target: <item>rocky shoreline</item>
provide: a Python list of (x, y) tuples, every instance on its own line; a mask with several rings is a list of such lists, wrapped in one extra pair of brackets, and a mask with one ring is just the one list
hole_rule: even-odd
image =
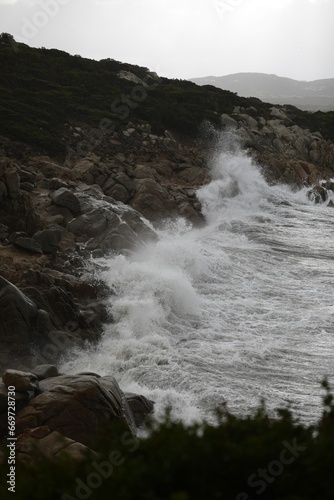
[[(94, 445), (102, 425), (118, 425), (131, 437), (136, 436), (136, 429), (143, 424), (147, 415), (153, 411), (153, 402), (144, 397), (129, 393), (123, 393), (114, 377), (100, 375), (88, 372), (71, 375), (59, 374), (55, 365), (41, 365), (33, 368), (31, 372), (26, 372), (8, 369), (4, 372), (0, 386), (0, 411), (7, 413), (8, 404), (7, 393), (15, 386), (15, 407), (16, 415), (15, 430), (18, 436), (16, 445), (17, 459), (31, 463), (45, 458), (58, 457), (65, 453), (74, 459), (84, 458), (90, 446)], [(7, 430), (7, 419), (1, 419), (0, 433), (5, 434)]]
[[(73, 443), (89, 446), (86, 436), (72, 432), (74, 422), (64, 423), (60, 417), (54, 421), (52, 415), (52, 404), (65, 408), (75, 400), (75, 405), (90, 398), (100, 407), (106, 405), (102, 423), (95, 414), (93, 405), (86, 429), (119, 418), (125, 419), (129, 432), (135, 433), (134, 419), (141, 424), (143, 416), (152, 411), (152, 403), (141, 396), (124, 395), (114, 379), (93, 374), (59, 375), (55, 365), (75, 346), (82, 348), (98, 341), (103, 331), (103, 324), (112, 321), (112, 291), (99, 279), (94, 259), (113, 253), (126, 253), (148, 241), (157, 240), (156, 229), (164, 218), (184, 217), (193, 225), (203, 224), (200, 204), (196, 197), (196, 189), (210, 181), (210, 140), (204, 144), (198, 139), (185, 143), (167, 131), (161, 136), (153, 135), (149, 123), (120, 125), (83, 156), (79, 154), (77, 145), (90, 133), (84, 124), (68, 124), (66, 142), (71, 145), (71, 153), (62, 159), (38, 155), (27, 147), (4, 138), (0, 142), (0, 350), (0, 368), (4, 383), (1, 387), (1, 423), (4, 419), (6, 391), (16, 380), (24, 384), (17, 394), (17, 427), (22, 444), (38, 439), (43, 449), (43, 440), (52, 440), (58, 432), (66, 436), (68, 449), (80, 451)], [(270, 183), (288, 183), (296, 188), (309, 187), (309, 197), (317, 202), (328, 202), (329, 192), (333, 190), (334, 164), (334, 144), (322, 138), (319, 132), (314, 133), (295, 124), (284, 107), (272, 107), (270, 119), (258, 116), (256, 108), (236, 108), (232, 114), (221, 116), (222, 128), (234, 129)], [(111, 396), (117, 400), (111, 412)], [(82, 410), (78, 407), (73, 410), (73, 415)]]

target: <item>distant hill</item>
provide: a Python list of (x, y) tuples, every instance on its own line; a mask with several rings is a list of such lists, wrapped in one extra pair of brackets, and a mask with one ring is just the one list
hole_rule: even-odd
[(319, 110), (324, 111), (330, 111), (334, 110), (334, 78), (318, 80), (308, 82), (261, 73), (238, 73), (219, 77), (210, 76), (201, 78), (194, 78), (190, 80), (198, 85), (212, 85), (218, 88), (235, 92), (240, 96), (245, 97), (256, 97), (264, 101), (276, 104), (289, 104), (305, 110), (315, 111)]

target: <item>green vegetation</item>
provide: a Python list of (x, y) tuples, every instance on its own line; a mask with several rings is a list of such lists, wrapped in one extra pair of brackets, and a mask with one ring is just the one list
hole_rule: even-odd
[[(318, 424), (312, 427), (297, 423), (287, 410), (281, 410), (276, 420), (270, 419), (262, 406), (252, 417), (239, 418), (232, 415), (224, 408), (218, 412), (218, 426), (204, 424), (187, 427), (180, 423), (173, 422), (167, 417), (164, 423), (152, 429), (148, 438), (137, 439), (121, 431), (106, 432), (100, 438), (97, 448), (101, 454), (98, 458), (87, 457), (84, 463), (72, 463), (65, 459), (39, 462), (38, 467), (17, 465), (17, 476), (16, 499), (52, 500), (77, 498), (131, 500), (203, 500), (220, 499), (247, 500), (259, 498), (263, 500), (329, 500), (333, 498), (334, 478), (333, 474), (334, 454), (334, 411), (333, 398), (329, 391), (328, 384), (323, 382), (326, 392), (323, 414)], [(5, 484), (1, 482), (2, 498), (9, 498)], [(5, 477), (6, 463), (1, 470), (1, 477)]]
[[(81, 125), (98, 128), (102, 120), (110, 120), (115, 124), (125, 124), (129, 121), (145, 121), (151, 124), (154, 132), (159, 134), (168, 129), (180, 137), (192, 137), (197, 134), (199, 126), (204, 120), (208, 120), (215, 125), (219, 125), (221, 113), (231, 113), (235, 106), (256, 107), (258, 115), (269, 117), (271, 104), (266, 104), (255, 98), (242, 98), (233, 93), (210, 86), (199, 87), (189, 81), (158, 78), (150, 74), (149, 69), (119, 62), (112, 59), (97, 61), (86, 59), (79, 56), (72, 56), (62, 50), (40, 48), (36, 49), (16, 42), (11, 35), (3, 33), (0, 37), (0, 135), (23, 142), (46, 154), (56, 154), (65, 156), (66, 145), (63, 139), (66, 124)], [(313, 115), (293, 108), (291, 113), (297, 123), (315, 130), (320, 130), (325, 137), (333, 139), (334, 127), (334, 113), (317, 113)], [(147, 83), (148, 87), (117, 77), (119, 71), (129, 71)]]
[(319, 111), (313, 113), (301, 110), (293, 106), (289, 105), (283, 106), (288, 110), (288, 114), (289, 118), (300, 126), (311, 130), (320, 132), (324, 138), (334, 141), (334, 111), (325, 112)]

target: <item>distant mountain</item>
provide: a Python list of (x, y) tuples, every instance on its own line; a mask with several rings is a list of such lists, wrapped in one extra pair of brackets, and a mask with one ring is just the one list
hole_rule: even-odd
[(318, 80), (308, 82), (261, 73), (238, 73), (219, 77), (210, 76), (190, 79), (198, 85), (212, 85), (218, 88), (235, 92), (240, 96), (245, 97), (256, 97), (264, 101), (276, 104), (290, 104), (304, 110), (317, 111), (317, 110), (328, 111), (334, 110), (334, 78)]

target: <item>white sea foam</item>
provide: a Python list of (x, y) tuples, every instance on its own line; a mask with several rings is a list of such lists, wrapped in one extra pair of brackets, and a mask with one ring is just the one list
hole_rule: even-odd
[(306, 421), (313, 421), (320, 413), (320, 382), (324, 375), (334, 376), (333, 312), (332, 295), (334, 275), (334, 263), (332, 251), (333, 209), (312, 204), (303, 190), (296, 193), (285, 186), (269, 186), (249, 157), (235, 147), (230, 137), (226, 146), (212, 157), (213, 181), (197, 192), (208, 224), (202, 229), (193, 229), (182, 219), (167, 224), (159, 233), (159, 241), (130, 256), (118, 256), (102, 262), (107, 269), (101, 276), (117, 290), (110, 302), (115, 322), (106, 326), (103, 338), (96, 348), (75, 354), (61, 368), (71, 373), (89, 369), (102, 374), (114, 374), (123, 390), (142, 393), (156, 402), (156, 414), (161, 417), (167, 405), (172, 405), (172, 415), (187, 422), (200, 418), (210, 418), (210, 410), (225, 400), (232, 411), (243, 414), (257, 407), (261, 398), (265, 399), (270, 411), (281, 405), (290, 405), (296, 414)]

